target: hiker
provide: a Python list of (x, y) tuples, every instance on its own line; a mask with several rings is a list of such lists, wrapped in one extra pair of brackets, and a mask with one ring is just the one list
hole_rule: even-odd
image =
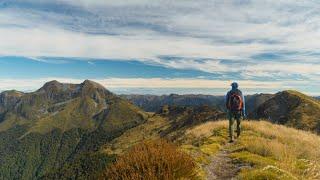
[(229, 121), (229, 133), (230, 141), (228, 142), (233, 142), (234, 140), (234, 135), (233, 137), (234, 131), (234, 122), (236, 119), (237, 129), (236, 127), (237, 137), (241, 136), (240, 135), (241, 129), (240, 122), (241, 124), (241, 117), (244, 118), (246, 118), (245, 106), (245, 99), (242, 93), (238, 88), (238, 83), (234, 82), (231, 85), (232, 89), (227, 93), (226, 98), (226, 102), (227, 114)]

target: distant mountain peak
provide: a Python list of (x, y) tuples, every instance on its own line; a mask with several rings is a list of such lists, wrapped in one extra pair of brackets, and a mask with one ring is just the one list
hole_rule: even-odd
[(24, 95), (24, 93), (16, 90), (9, 90), (1, 92), (2, 95), (9, 96), (14, 96), (19, 97), (23, 95)]
[(252, 116), (257, 119), (267, 119), (272, 122), (289, 125), (295, 127), (299, 129), (310, 130), (319, 133), (320, 131), (320, 120), (319, 122), (320, 114), (320, 103), (315, 99), (300, 92), (292, 90), (287, 90), (278, 93), (272, 98), (262, 104), (253, 112)]
[(91, 80), (87, 80), (89, 79), (85, 80), (85, 81), (81, 83), (82, 87), (89, 87), (97, 89), (104, 89), (106, 88), (102, 85), (98, 83)]
[(68, 85), (70, 84), (65, 84), (61, 83), (56, 80), (52, 80), (52, 81), (47, 82), (37, 91), (41, 91), (45, 90), (43, 91), (54, 90), (58, 90), (62, 89), (64, 85)]
[(21, 97), (25, 94), (24, 93), (19, 91), (13, 90), (7, 90), (9, 91), (4, 91), (0, 93), (0, 107), (4, 107), (5, 106), (9, 107), (10, 105), (10, 107), (14, 105), (19, 99)]
[(309, 96), (308, 96), (298, 91), (294, 90), (287, 90), (283, 91), (277, 94), (280, 94), (285, 95), (283, 94), (299, 97), (304, 99), (308, 99), (311, 97)]
[(102, 85), (96, 82), (90, 80), (86, 80), (80, 84), (80, 94), (85, 95), (83, 96), (88, 96), (95, 97), (94, 99), (98, 98), (96, 97), (98, 96), (105, 97), (107, 95), (111, 95), (113, 94), (109, 91)]
[[(82, 156), (86, 156), (90, 153), (100, 155), (96, 157), (105, 160), (100, 154), (100, 147), (119, 136), (126, 131), (147, 121), (148, 114), (138, 108), (127, 101), (109, 92), (101, 85), (92, 81), (87, 80), (80, 84), (75, 84), (61, 83), (57, 81), (51, 81), (44, 84), (38, 91), (26, 93), (20, 97), (12, 96), (16, 93), (11, 92), (12, 95), (0, 94), (0, 137), (1, 141), (0, 152), (0, 180), (3, 176), (8, 179), (23, 179), (24, 176), (28, 179), (47, 179), (49, 178), (41, 178), (52, 170), (58, 172), (63, 171), (65, 165), (70, 163), (82, 161)], [(8, 172), (2, 168), (8, 164), (10, 170), (15, 173)], [(25, 170), (25, 164), (30, 165), (30, 171)], [(8, 148), (1, 147), (12, 147), (13, 151)], [(12, 162), (21, 162), (22, 164)], [(18, 172), (27, 172), (22, 174)]]
[(104, 98), (107, 95), (112, 95), (112, 93), (105, 88), (105, 87), (100, 84), (90, 80), (86, 80), (79, 84), (62, 83), (57, 81), (58, 80), (53, 80), (44, 84), (40, 89), (36, 91), (38, 93), (45, 94), (48, 98), (53, 100), (62, 99), (68, 99), (73, 98), (79, 95), (84, 96), (97, 97), (99, 96)]

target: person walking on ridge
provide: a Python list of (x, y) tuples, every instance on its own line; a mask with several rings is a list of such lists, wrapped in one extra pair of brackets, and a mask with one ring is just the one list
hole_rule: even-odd
[(243, 94), (242, 93), (238, 88), (238, 83), (234, 82), (231, 85), (232, 89), (227, 93), (226, 98), (226, 102), (227, 114), (229, 121), (229, 133), (230, 141), (228, 142), (233, 142), (234, 140), (234, 121), (236, 120), (237, 127), (236, 129), (237, 135), (237, 139), (240, 135), (241, 131), (241, 117), (246, 118), (245, 103), (245, 99)]

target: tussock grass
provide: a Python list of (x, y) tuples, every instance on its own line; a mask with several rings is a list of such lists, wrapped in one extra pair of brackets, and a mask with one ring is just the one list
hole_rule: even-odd
[[(275, 125), (264, 121), (244, 121), (242, 124), (243, 131), (241, 136), (231, 148), (232, 153), (229, 155), (236, 161), (252, 164), (253, 168), (245, 170), (242, 170), (239, 176), (243, 179), (310, 179), (320, 179), (320, 137), (314, 134), (304, 131), (294, 129), (279, 125)], [(211, 138), (217, 139), (219, 137), (226, 138), (228, 123), (227, 121), (220, 121), (216, 122), (210, 122), (200, 125), (188, 130), (186, 133), (187, 136), (192, 136), (196, 138), (207, 139), (206, 142)], [(216, 143), (220, 145), (226, 141), (214, 141), (212, 146), (215, 152)], [(210, 147), (210, 145), (206, 143), (206, 147)]]
[(191, 129), (187, 130), (186, 134), (188, 135), (192, 135), (198, 138), (204, 136), (211, 136), (213, 131), (219, 129), (223, 129), (227, 127), (228, 123), (227, 121), (217, 121), (215, 122), (208, 122), (195, 127)]
[(199, 179), (206, 179), (207, 175), (203, 167), (207, 165), (211, 162), (210, 157), (214, 156), (228, 141), (228, 137), (227, 132), (225, 128), (227, 125), (227, 121), (216, 121), (214, 122), (209, 122), (187, 129), (183, 137), (181, 138), (183, 142), (180, 148), (192, 156), (197, 164), (198, 168), (196, 172)]
[(119, 155), (125, 152), (133, 146), (147, 139), (150, 140), (158, 139), (160, 138), (159, 131), (169, 126), (167, 121), (159, 116), (151, 116), (154, 115), (150, 113), (150, 118), (144, 123), (136, 127), (130, 129), (126, 131), (120, 136), (114, 139), (109, 143), (102, 147), (102, 151), (103, 151), (108, 154), (115, 154)]
[(114, 164), (109, 167), (100, 179), (108, 179), (115, 180), (119, 179), (134, 180), (142, 180), (146, 179), (150, 180), (167, 179), (165, 180), (186, 179), (196, 179), (195, 171), (196, 165), (193, 160), (191, 156), (180, 150), (174, 145), (163, 140), (152, 141), (145, 141), (139, 144), (134, 146), (126, 153), (120, 156)]

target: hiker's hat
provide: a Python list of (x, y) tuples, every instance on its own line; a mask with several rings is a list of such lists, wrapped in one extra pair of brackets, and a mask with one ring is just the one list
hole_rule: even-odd
[(238, 88), (238, 83), (236, 82), (234, 82), (231, 84), (232, 88)]

